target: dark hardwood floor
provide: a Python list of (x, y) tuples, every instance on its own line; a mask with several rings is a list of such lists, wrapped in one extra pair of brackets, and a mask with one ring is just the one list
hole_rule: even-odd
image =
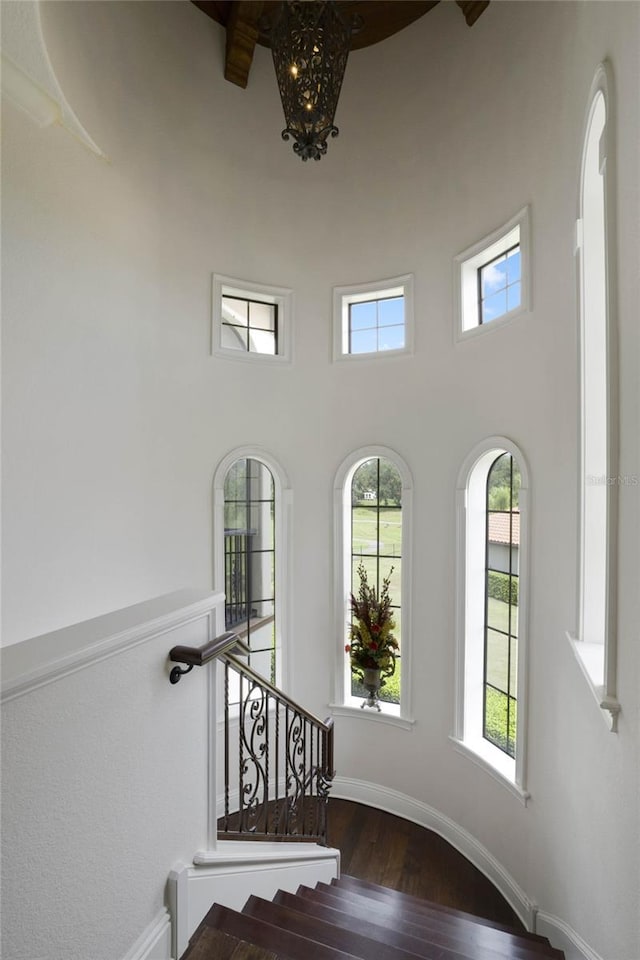
[(346, 874), (477, 915), (486, 919), (525, 930), (517, 916), (489, 880), (446, 841), (434, 833), (409, 821), (355, 802), (333, 798), (329, 800), (328, 844), (341, 850), (341, 872)]

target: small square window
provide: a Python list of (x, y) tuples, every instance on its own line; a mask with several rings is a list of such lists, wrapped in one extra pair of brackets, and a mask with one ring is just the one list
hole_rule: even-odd
[(409, 275), (386, 281), (376, 282), (349, 287), (334, 287), (334, 359), (368, 358), (408, 353), (411, 349), (413, 329), (413, 277)]
[(490, 327), (494, 328), (530, 309), (529, 294), (530, 287), (529, 266), (529, 209), (525, 208), (508, 223), (455, 258), (457, 303), (456, 338), (461, 339)]
[(291, 360), (291, 339), (290, 330), (292, 291), (284, 288), (269, 287), (214, 275), (213, 280), (213, 307), (212, 352), (217, 355), (243, 360)]

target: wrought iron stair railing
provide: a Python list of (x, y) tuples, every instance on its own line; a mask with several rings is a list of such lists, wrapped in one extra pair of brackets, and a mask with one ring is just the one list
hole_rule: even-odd
[(303, 708), (235, 655), (250, 652), (234, 633), (226, 633), (202, 648), (174, 647), (169, 654), (170, 660), (188, 664), (187, 671), (175, 666), (172, 671), (173, 683), (184, 673), (217, 657), (223, 664), (224, 713), (222, 728), (222, 749), (224, 773), (224, 812), (219, 822), (218, 836), (225, 839), (302, 840), (327, 844), (327, 808), (330, 785), (333, 778), (333, 719), (321, 720)]

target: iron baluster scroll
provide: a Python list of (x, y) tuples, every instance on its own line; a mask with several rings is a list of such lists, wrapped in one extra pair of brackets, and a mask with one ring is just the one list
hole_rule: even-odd
[[(219, 837), (226, 838), (281, 840), (287, 839), (308, 840), (327, 845), (327, 803), (333, 772), (333, 720), (321, 721), (303, 709), (236, 657), (227, 654), (223, 656), (225, 680), (224, 744), (225, 804), (224, 816), (219, 823)], [(230, 690), (236, 691), (237, 703), (231, 703)]]

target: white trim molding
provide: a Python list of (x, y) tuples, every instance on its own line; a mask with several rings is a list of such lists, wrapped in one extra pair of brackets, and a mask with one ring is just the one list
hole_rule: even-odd
[(537, 906), (498, 860), (466, 830), (438, 810), (425, 803), (393, 789), (369, 782), (338, 776), (333, 780), (331, 796), (358, 802), (388, 812), (417, 824), (436, 833), (448, 842), (478, 869), (498, 890), (507, 901), (529, 931), (535, 931)]
[(2, 64), (1, 79), (2, 93), (16, 106), (22, 110), (37, 124), (43, 128), (57, 123), (74, 136), (78, 141), (103, 160), (109, 160), (88, 133), (74, 112), (61, 87), (50, 59), (44, 36), (41, 17), (41, 3), (36, 0), (22, 0), (18, 3), (3, 4), (2, 13)]
[(627, 479), (619, 475), (618, 347), (616, 301), (616, 265), (615, 103), (612, 69), (608, 61), (599, 64), (589, 92), (583, 130), (575, 240), (576, 285), (578, 306), (580, 390), (579, 397), (579, 440), (578, 489), (580, 507), (578, 545), (578, 590), (575, 628), (565, 632), (574, 655), (610, 730), (615, 733), (621, 706), (617, 697), (617, 542), (619, 486)]
[(6, 702), (84, 668), (169, 632), (185, 624), (205, 617), (209, 619), (209, 640), (215, 637), (214, 613), (223, 600), (223, 595), (196, 589), (184, 589), (2, 648), (0, 652), (2, 679), (2, 703)]
[(171, 916), (169, 910), (164, 907), (142, 933), (130, 949), (121, 960), (172, 960), (172, 943)]
[(537, 914), (535, 933), (547, 937), (554, 946), (564, 952), (565, 960), (605, 960), (596, 951), (592, 949), (572, 927), (560, 918), (540, 910)]

